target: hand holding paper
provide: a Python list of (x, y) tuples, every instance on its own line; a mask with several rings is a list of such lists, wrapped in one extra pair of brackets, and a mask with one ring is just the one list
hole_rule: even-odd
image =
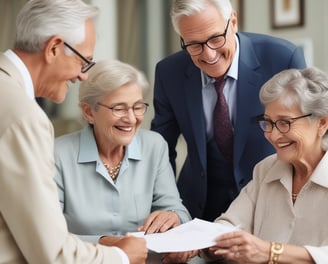
[(144, 235), (144, 232), (139, 232), (131, 233), (132, 235), (140, 237), (144, 237), (146, 240), (148, 249), (159, 253), (170, 252), (179, 252), (195, 250), (201, 249), (213, 246), (215, 245), (215, 238), (220, 235), (225, 233), (234, 231), (239, 229), (238, 227), (230, 226), (217, 223), (210, 222), (195, 218), (194, 220), (178, 226), (163, 233), (159, 233)]

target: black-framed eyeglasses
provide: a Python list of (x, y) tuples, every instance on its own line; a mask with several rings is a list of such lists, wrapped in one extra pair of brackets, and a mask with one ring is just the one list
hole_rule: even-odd
[(85, 57), (75, 49), (71, 46), (65, 42), (64, 41), (64, 45), (67, 47), (73, 52), (80, 58), (85, 62), (83, 64), (81, 70), (82, 73), (86, 73), (89, 69), (95, 65), (95, 62), (90, 60)]
[(203, 42), (196, 42), (188, 44), (185, 44), (183, 39), (181, 38), (180, 37), (180, 42), (181, 48), (187, 51), (191, 56), (195, 56), (199, 55), (203, 52), (204, 48), (204, 45), (207, 45), (210, 49), (215, 50), (220, 48), (225, 45), (226, 41), (226, 36), (229, 25), (230, 19), (229, 19), (223, 34), (216, 35), (211, 37), (205, 41)]
[(257, 120), (260, 127), (264, 132), (270, 133), (272, 132), (274, 127), (276, 127), (279, 132), (282, 133), (288, 133), (290, 129), (291, 123), (292, 123), (297, 120), (300, 119), (311, 116), (313, 114), (306, 114), (308, 115), (304, 115), (292, 118), (284, 119), (279, 119), (274, 122), (273, 121), (262, 116), (257, 119), (259, 120)]
[(128, 107), (127, 105), (123, 104), (118, 104), (111, 106), (106, 105), (99, 102), (98, 101), (97, 105), (104, 107), (111, 110), (114, 116), (115, 115), (117, 117), (123, 117), (127, 115), (130, 108), (131, 109), (132, 109), (135, 116), (143, 116), (147, 110), (149, 104), (142, 102), (138, 102), (133, 105), (134, 106)]

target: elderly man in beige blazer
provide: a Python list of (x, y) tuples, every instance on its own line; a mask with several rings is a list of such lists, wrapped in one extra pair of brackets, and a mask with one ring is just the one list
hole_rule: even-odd
[(81, 242), (76, 236), (68, 233), (66, 223), (59, 204), (56, 186), (53, 179), (55, 170), (53, 152), (54, 135), (53, 126), (46, 115), (36, 102), (35, 97), (44, 97), (58, 103), (64, 100), (69, 82), (86, 79), (88, 70), (94, 65), (92, 58), (95, 42), (95, 31), (93, 19), (97, 13), (97, 9), (78, 0), (34, 0), (26, 3), (17, 18), (17, 24), (15, 45), (13, 49), (0, 54), (0, 152), (2, 156), (0, 160), (0, 263), (128, 263), (135, 264), (144, 263), (147, 256), (146, 244), (144, 239), (132, 237), (124, 237), (112, 247)]

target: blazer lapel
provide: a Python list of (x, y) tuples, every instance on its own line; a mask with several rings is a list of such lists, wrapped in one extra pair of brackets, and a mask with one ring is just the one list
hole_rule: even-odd
[(17, 81), (19, 87), (24, 87), (24, 83), (23, 78), (21, 74), (13, 63), (2, 53), (0, 53), (0, 71), (4, 72), (4, 73), (12, 78)]
[(194, 136), (195, 142), (203, 168), (206, 172), (206, 131), (204, 115), (203, 107), (202, 92), (202, 87), (200, 71), (191, 61), (186, 71), (186, 77), (184, 84), (184, 91), (186, 100), (187, 108), (187, 113), (191, 122), (192, 132)]
[(261, 77), (256, 71), (260, 66), (259, 62), (251, 44), (245, 35), (239, 34), (238, 35), (240, 42), (240, 52), (238, 69), (237, 94), (237, 107), (236, 127), (234, 133), (235, 134), (234, 139), (234, 164), (238, 164), (244, 149), (246, 140), (248, 134), (243, 131), (249, 131), (249, 127), (251, 122), (255, 122), (255, 116), (259, 114), (254, 109), (251, 105), (257, 104), (258, 100), (259, 92), (258, 88)]

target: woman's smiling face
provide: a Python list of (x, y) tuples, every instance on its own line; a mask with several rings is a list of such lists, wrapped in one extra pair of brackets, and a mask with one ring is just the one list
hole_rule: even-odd
[[(112, 110), (102, 106), (98, 106), (96, 110), (92, 109), (92, 114), (95, 137), (98, 142), (106, 142), (112, 146), (125, 146), (130, 144), (135, 134), (142, 124), (144, 117), (143, 115), (136, 116), (131, 108), (129, 109), (127, 114), (121, 117), (118, 117), (113, 114)], [(135, 84), (128, 84), (112, 91), (104, 97), (102, 98), (101, 102), (103, 105), (112, 106), (119, 104), (128, 108), (131, 107), (137, 103), (144, 102), (143, 99), (142, 89)]]
[[(295, 120), (290, 123), (290, 130), (286, 133), (280, 133), (276, 127), (273, 128), (272, 132), (265, 132), (264, 134), (266, 138), (275, 148), (279, 159), (284, 161), (293, 163), (301, 160), (313, 159), (313, 153), (321, 153), (321, 147), (322, 137), (319, 136), (319, 120), (309, 120), (309, 116)], [(300, 110), (298, 106), (287, 107), (278, 100), (276, 100), (265, 105), (265, 111), (264, 118), (274, 122), (281, 119), (286, 120), (305, 115)]]

